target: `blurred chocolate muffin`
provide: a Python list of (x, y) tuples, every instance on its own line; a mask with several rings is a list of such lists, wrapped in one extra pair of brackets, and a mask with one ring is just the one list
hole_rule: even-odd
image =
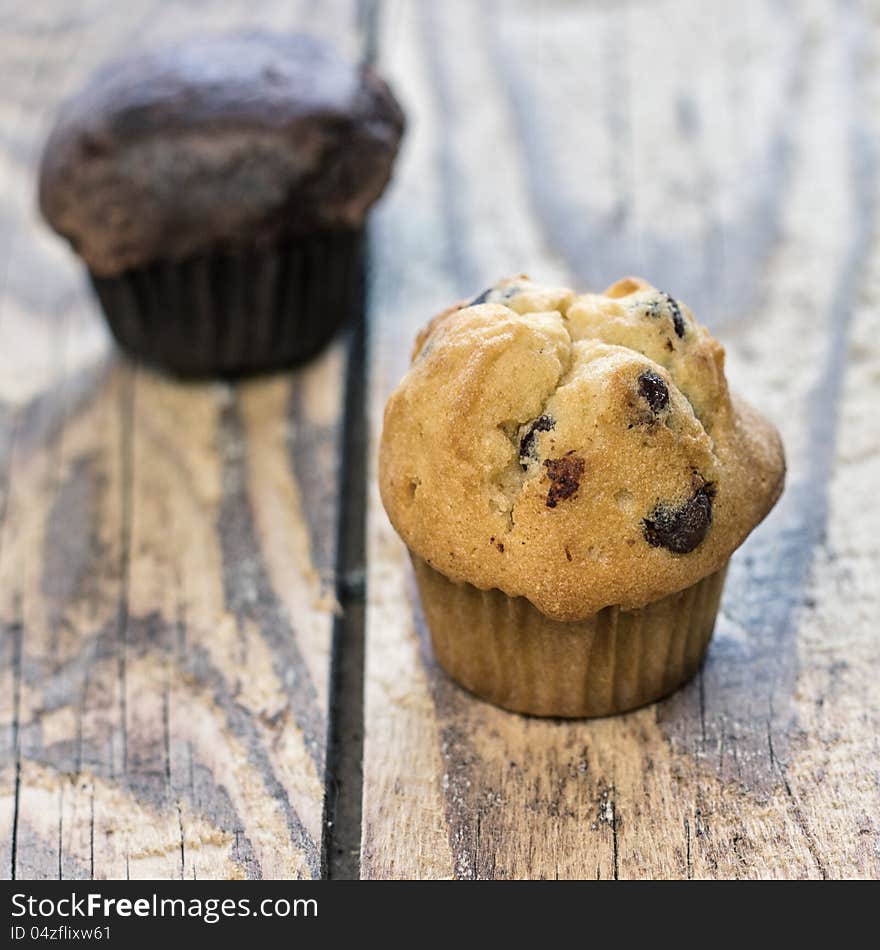
[(310, 357), (326, 343), (339, 325), (362, 309), (364, 268), (363, 233), (366, 214), (386, 186), (404, 127), (404, 115), (388, 87), (370, 68), (349, 63), (324, 42), (309, 35), (248, 34), (199, 36), (177, 46), (118, 61), (99, 70), (83, 90), (64, 104), (45, 147), (40, 170), (40, 207), (48, 223), (69, 241), (86, 265), (116, 339), (130, 354), (184, 375), (239, 374), (292, 364)]

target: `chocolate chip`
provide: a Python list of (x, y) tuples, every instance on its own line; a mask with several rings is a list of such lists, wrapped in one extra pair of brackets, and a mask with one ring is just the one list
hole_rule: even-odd
[(645, 540), (653, 547), (663, 547), (677, 554), (685, 554), (694, 550), (704, 539), (711, 523), (712, 515), (712, 499), (714, 495), (714, 488), (708, 484), (700, 488), (684, 505), (677, 508), (659, 503), (642, 523)]
[(487, 302), (494, 289), (493, 287), (488, 288), (468, 303), (465, 307), (470, 307), (485, 303)]
[(564, 500), (573, 496), (578, 490), (581, 478), (585, 469), (584, 459), (576, 456), (571, 452), (561, 458), (557, 459), (548, 459), (544, 461), (551, 483), (545, 505), (550, 508), (555, 508), (560, 500)]
[(514, 283), (500, 289), (496, 287), (492, 287), (488, 288), (463, 307), (470, 307), (489, 302), (491, 297), (495, 297), (496, 301), (509, 301), (519, 293), (521, 288), (520, 284)]
[(527, 468), (528, 460), (536, 458), (536, 451), (535, 442), (537, 433), (552, 430), (555, 426), (555, 420), (548, 415), (543, 414), (534, 421), (522, 437), (520, 442), (519, 453), (520, 462), (523, 468)]
[(640, 396), (645, 399), (654, 413), (659, 413), (667, 407), (669, 400), (669, 392), (664, 380), (656, 373), (652, 371), (645, 371), (638, 378), (638, 391)]
[(675, 299), (668, 294), (661, 291), (659, 297), (653, 299), (647, 304), (645, 312), (648, 317), (655, 319), (663, 315), (664, 310), (668, 310), (676, 335), (680, 338), (684, 337), (686, 330), (686, 323), (679, 304)]
[(668, 294), (664, 294), (670, 309), (675, 332), (679, 338), (683, 338), (685, 334), (685, 322), (678, 302)]

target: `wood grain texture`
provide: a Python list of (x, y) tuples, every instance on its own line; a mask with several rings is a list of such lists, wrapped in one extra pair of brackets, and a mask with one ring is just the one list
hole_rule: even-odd
[(336, 508), (346, 356), (344, 339), (303, 371), (235, 385), (182, 385), (126, 363), (114, 353), (84, 279), (69, 251), (38, 222), (34, 206), (35, 163), (56, 103), (106, 56), (194, 32), (236, 26), (322, 29), (354, 55), (361, 47), (353, 2), (285, 4), (261, 2), (170, 4), (138, 0), (121, 5), (94, 0), (61, 5), (41, 2), (3, 6), (0, 66), (0, 618), (0, 875), (27, 878), (313, 877), (321, 875), (330, 653), (335, 610)]
[[(698, 679), (666, 702), (616, 719), (571, 724), (522, 718), (475, 701), (442, 676), (431, 656), (405, 554), (381, 509), (372, 468), (368, 485), (368, 591), (362, 807), (342, 802), (347, 837), (362, 814), (361, 875), (370, 878), (695, 877), (880, 877), (880, 646), (875, 633), (880, 432), (875, 416), (880, 371), (877, 117), (880, 113), (880, 7), (875, 0), (620, 3), (419, 1), (382, 4), (380, 57), (412, 119), (396, 180), (375, 224), (368, 414), (374, 450), (386, 396), (405, 370), (410, 339), (432, 312), (510, 272), (595, 288), (635, 271), (687, 300), (726, 343), (730, 379), (781, 426), (789, 456), (790, 482), (780, 506), (734, 559), (713, 647)], [(125, 48), (235, 24), (327, 30), (353, 56), (372, 44), (365, 26), (372, 3), (257, 0), (231, 3), (83, 0), (63, 6), (39, 0), (0, 7), (0, 794), (0, 876), (30, 877), (307, 877), (327, 873), (327, 737), (334, 714), (355, 788), (359, 695), (329, 696), (336, 588), (358, 618), (357, 550), (337, 555), (344, 388), (350, 351), (342, 340), (305, 371), (236, 385), (181, 385), (117, 359), (74, 259), (36, 220), (33, 167), (54, 106), (102, 58)], [(336, 688), (359, 689), (357, 630), (352, 627)], [(354, 571), (338, 586), (337, 562)]]
[(370, 495), (362, 871), (366, 878), (880, 877), (879, 642), (874, 631), (880, 518), (872, 497), (880, 475), (878, 304), (880, 296), (877, 194), (880, 7), (874, 2), (704, 4), (696, 0), (611, 4), (501, 2), (478, 6), (458, 0), (446, 4), (399, 4), (386, 11), (382, 63), (416, 117), (395, 186), (378, 222), (370, 411), (374, 456), (385, 398), (406, 368), (408, 340), (434, 312), (504, 275), (525, 271), (535, 278), (597, 288), (634, 271), (688, 301), (727, 346), (729, 380), (778, 423), (786, 445), (791, 474), (782, 503), (734, 558), (709, 659), (695, 681), (663, 703), (618, 718), (575, 723), (521, 718), (476, 701), (446, 679), (432, 659), (403, 547), (388, 524), (372, 478)]

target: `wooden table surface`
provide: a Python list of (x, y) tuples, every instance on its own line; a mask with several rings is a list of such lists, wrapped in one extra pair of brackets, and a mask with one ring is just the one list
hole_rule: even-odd
[[(431, 2), (211, 2), (2, 0), (0, 29), (0, 875), (21, 878), (429, 877), (433, 878), (880, 877), (880, 508), (880, 204), (880, 2), (690, 0)], [(404, 550), (384, 516), (374, 478), (383, 402), (405, 369), (411, 337), (432, 313), (505, 275), (521, 272), (586, 290), (635, 272), (684, 299), (727, 346), (729, 381), (780, 426), (789, 458), (789, 484), (780, 505), (734, 557), (713, 644), (701, 674), (671, 699), (622, 717), (576, 723), (522, 718), (476, 701), (445, 678), (431, 658)], [(323, 31), (353, 55), (377, 55), (411, 118), (394, 182), (372, 220), (368, 330), (347, 333), (307, 369), (242, 383), (183, 385), (127, 363), (114, 352), (78, 264), (35, 214), (35, 162), (57, 103), (105, 57), (197, 30), (246, 25)]]

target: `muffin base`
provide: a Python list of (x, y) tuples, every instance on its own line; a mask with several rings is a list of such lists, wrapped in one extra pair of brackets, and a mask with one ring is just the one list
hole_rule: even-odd
[(293, 365), (316, 355), (345, 321), (362, 317), (364, 288), (364, 236), (360, 231), (326, 233), (281, 241), (269, 246), (224, 247), (180, 261), (164, 261), (107, 278), (91, 274), (91, 279), (115, 340), (129, 355), (185, 377), (238, 376)]
[(469, 584), (452, 582), (415, 555), (411, 555), (422, 604), (438, 663), (455, 681), (479, 697), (504, 708), (529, 715), (576, 718), (612, 715), (650, 703), (671, 693), (694, 675), (701, 664), (713, 632), (727, 566), (688, 588), (633, 611), (610, 606), (584, 620), (567, 623), (549, 619), (524, 598), (512, 598), (497, 590), (483, 591)]

